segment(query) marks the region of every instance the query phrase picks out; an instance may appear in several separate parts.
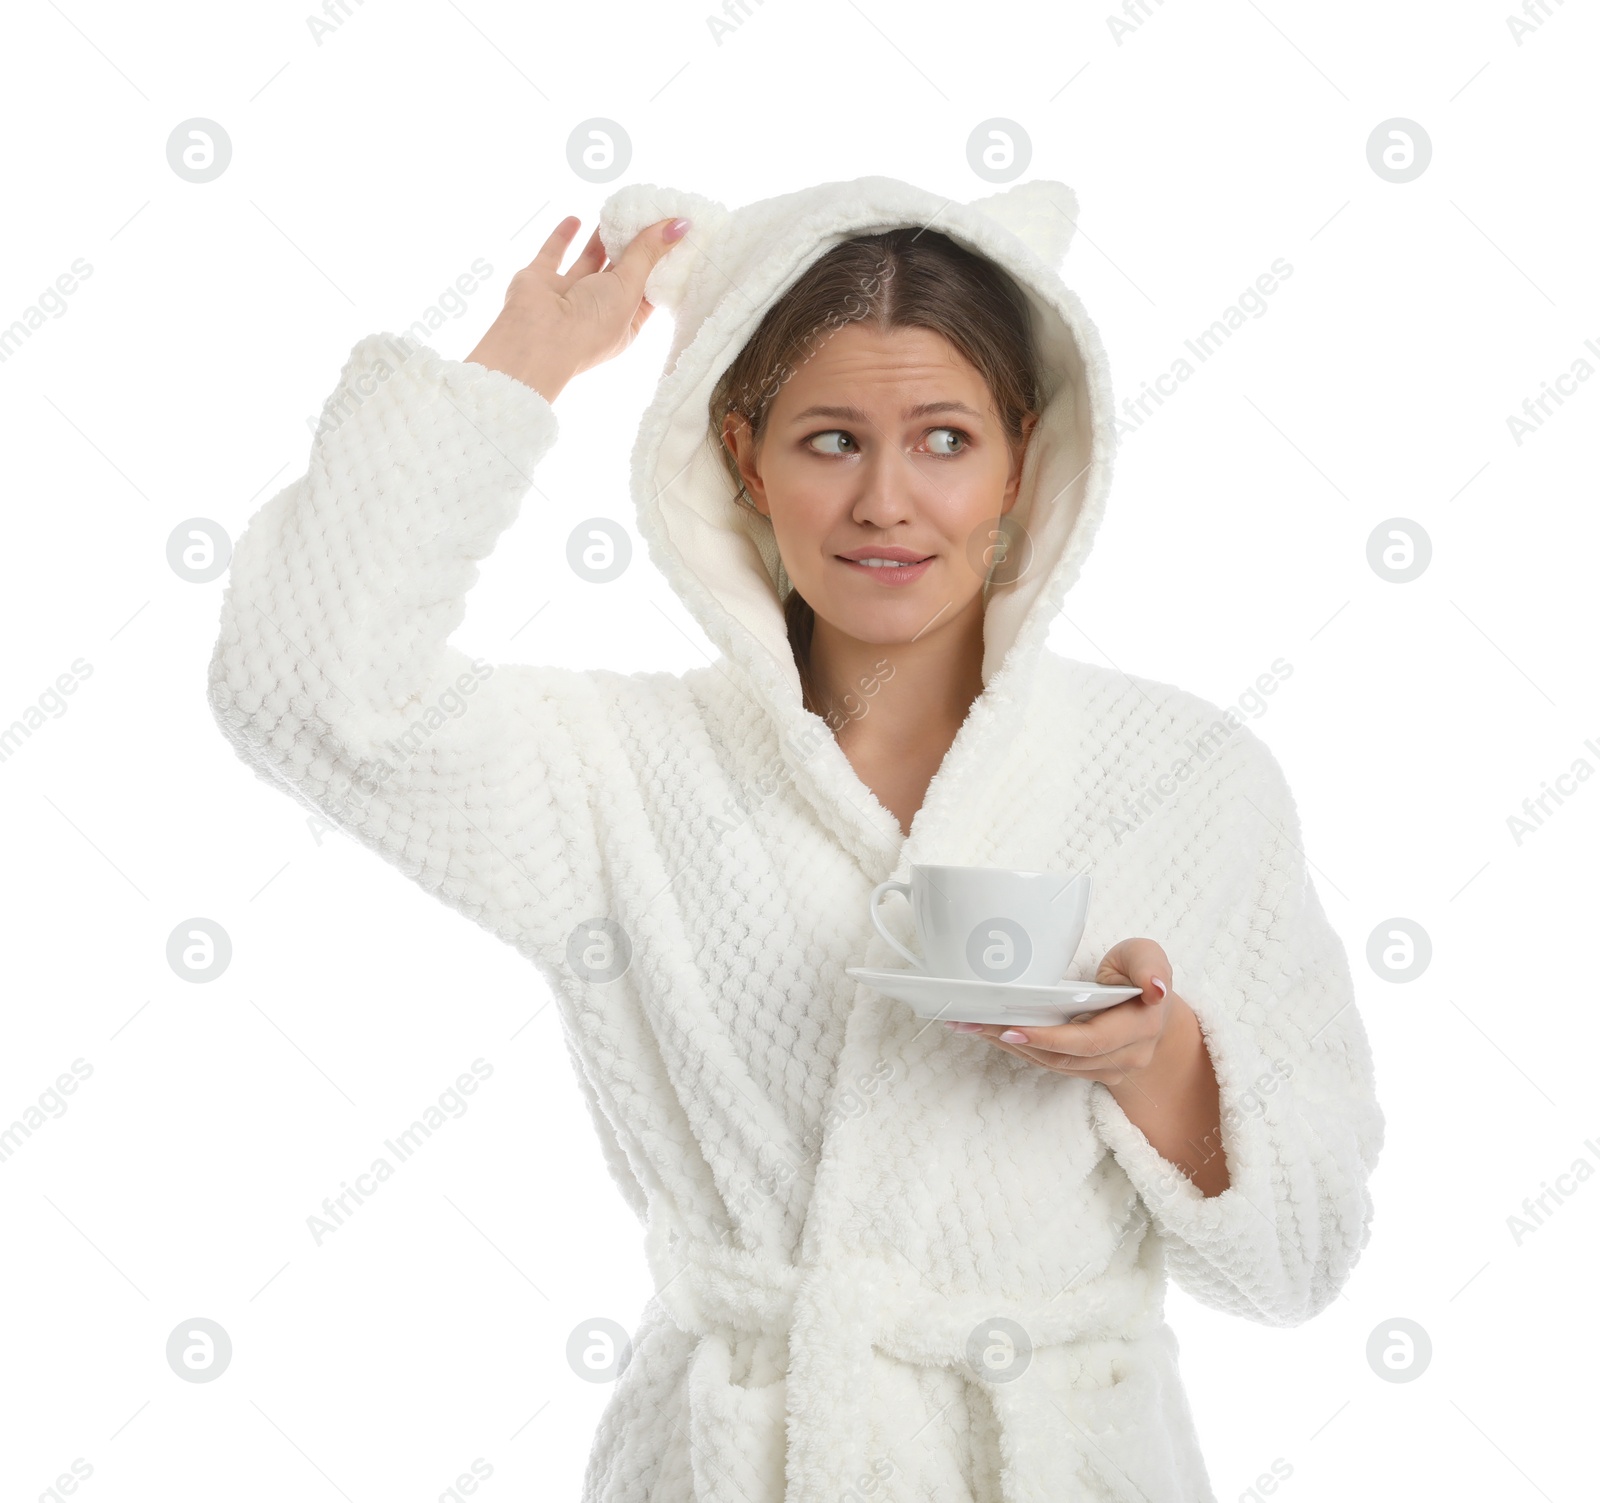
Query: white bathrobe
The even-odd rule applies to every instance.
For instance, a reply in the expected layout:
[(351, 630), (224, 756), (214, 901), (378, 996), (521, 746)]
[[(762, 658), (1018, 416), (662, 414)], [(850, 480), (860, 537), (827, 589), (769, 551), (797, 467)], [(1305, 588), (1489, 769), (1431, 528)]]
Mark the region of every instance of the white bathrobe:
[[(355, 345), (300, 477), (259, 508), (236, 545), (208, 690), (219, 726), (252, 767), (530, 959), (553, 990), (573, 1065), (618, 1188), (638, 1215), (655, 1286), (590, 1451), (584, 1503), (1069, 1503), (1214, 1503), (1163, 1306), (1167, 1271), (1200, 1302), (1266, 1325), (1304, 1323), (1335, 1299), (1367, 1240), (1383, 1121), (1346, 955), (1309, 878), (1295, 805), (1277, 762), (1239, 718), (1179, 688), (1051, 653), (1045, 636), (1090, 547), (1108, 493), (1115, 419), (1099, 335), (1057, 273), (1078, 212), (1070, 189), (1034, 181), (963, 204), (886, 177), (863, 177), (728, 209), (696, 195), (633, 184), (607, 199), (600, 224), (613, 256), (647, 223), (684, 212), (695, 225), (653, 271), (646, 295), (675, 316), (671, 354), (632, 451), (637, 523), (651, 556), (722, 656), (683, 675), (485, 663), (449, 645), (481, 561), (516, 517), (559, 423), (546, 399), (509, 376), (376, 334)], [(784, 630), (771, 528), (738, 504), (706, 430), (710, 388), (779, 294), (825, 249), (853, 233), (927, 224), (994, 259), (1020, 280), (1037, 318), (1047, 398), (1014, 511), (1027, 542), (986, 602), (983, 687), (905, 835), (802, 698)], [(1094, 898), (1070, 977), (1091, 979), (1109, 946), (1136, 935), (1160, 942), (1201, 1025), (1220, 1085), (1228, 1190), (1208, 1199), (1154, 1150), (1101, 1084), (1067, 1077), (935, 1024), (847, 976), (846, 966), (902, 964), (869, 924), (868, 892), (915, 861), (1093, 872)], [(912, 943), (907, 905), (892, 900), (884, 918)]]

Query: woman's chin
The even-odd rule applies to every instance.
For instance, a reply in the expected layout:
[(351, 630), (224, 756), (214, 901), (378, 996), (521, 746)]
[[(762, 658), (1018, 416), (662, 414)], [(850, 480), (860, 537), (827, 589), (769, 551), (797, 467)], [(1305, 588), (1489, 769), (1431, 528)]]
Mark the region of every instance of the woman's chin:
[(858, 600), (813, 602), (817, 617), (840, 635), (868, 645), (888, 647), (908, 645), (925, 631), (944, 603), (921, 591), (910, 591), (891, 600), (864, 603)]

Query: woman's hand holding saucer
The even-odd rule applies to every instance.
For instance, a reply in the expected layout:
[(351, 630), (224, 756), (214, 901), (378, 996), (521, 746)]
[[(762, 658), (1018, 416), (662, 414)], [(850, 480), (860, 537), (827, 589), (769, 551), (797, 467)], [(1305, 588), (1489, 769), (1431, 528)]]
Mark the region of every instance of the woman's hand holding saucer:
[(954, 1031), (978, 1034), (1000, 1048), (1056, 1072), (1118, 1085), (1150, 1070), (1162, 1053), (1162, 1041), (1182, 1029), (1185, 1014), (1194, 1019), (1188, 1005), (1172, 991), (1172, 966), (1162, 947), (1151, 939), (1137, 938), (1123, 941), (1107, 952), (1096, 975), (1097, 984), (1139, 986), (1143, 995), (1111, 1006), (1080, 1021), (1022, 1028), (1011, 1025), (952, 1022), (945, 1025)]
[(1056, 1073), (1102, 1082), (1133, 1125), (1206, 1196), (1218, 1195), (1229, 1187), (1230, 1176), (1221, 1133), (1219, 1084), (1196, 1013), (1173, 989), (1171, 964), (1162, 947), (1151, 939), (1133, 938), (1115, 945), (1102, 960), (1095, 980), (1101, 984), (1140, 986), (1141, 996), (1110, 1006), (1086, 1019), (1053, 1026), (1019, 1028), (994, 1024), (950, 1023), (952, 1030), (978, 1035), (996, 1047)]

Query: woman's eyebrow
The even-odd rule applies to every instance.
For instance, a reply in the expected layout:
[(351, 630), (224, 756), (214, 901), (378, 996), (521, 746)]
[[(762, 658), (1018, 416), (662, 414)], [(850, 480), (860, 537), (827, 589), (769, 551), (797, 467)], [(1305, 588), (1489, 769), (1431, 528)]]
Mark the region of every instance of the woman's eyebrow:
[[(943, 412), (961, 413), (981, 422), (984, 415), (963, 402), (956, 401), (936, 401), (918, 404), (905, 410), (902, 415), (904, 421)], [(867, 414), (855, 406), (814, 405), (796, 414), (789, 420), (794, 423), (817, 417), (826, 417), (861, 423), (869, 421)]]

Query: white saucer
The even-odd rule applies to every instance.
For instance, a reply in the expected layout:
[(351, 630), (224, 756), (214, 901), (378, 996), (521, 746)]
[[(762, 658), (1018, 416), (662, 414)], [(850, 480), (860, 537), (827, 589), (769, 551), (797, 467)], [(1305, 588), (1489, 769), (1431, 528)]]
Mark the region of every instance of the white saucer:
[(897, 1000), (908, 1003), (919, 1018), (1028, 1026), (1055, 1026), (1070, 1020), (1077, 1020), (1142, 994), (1139, 987), (1109, 986), (1091, 982), (1065, 980), (1054, 985), (1025, 985), (931, 975), (903, 968), (886, 969), (846, 967), (846, 974)]

